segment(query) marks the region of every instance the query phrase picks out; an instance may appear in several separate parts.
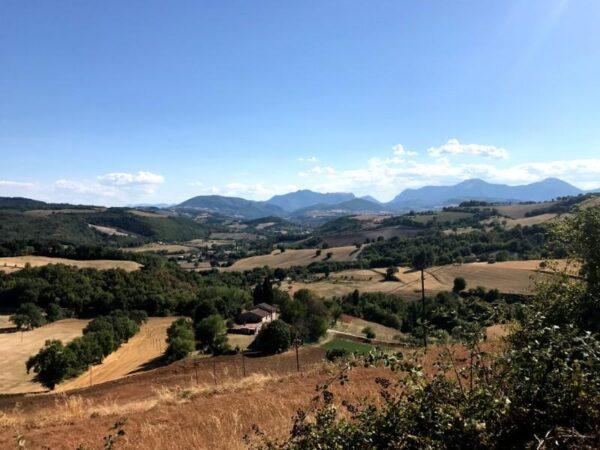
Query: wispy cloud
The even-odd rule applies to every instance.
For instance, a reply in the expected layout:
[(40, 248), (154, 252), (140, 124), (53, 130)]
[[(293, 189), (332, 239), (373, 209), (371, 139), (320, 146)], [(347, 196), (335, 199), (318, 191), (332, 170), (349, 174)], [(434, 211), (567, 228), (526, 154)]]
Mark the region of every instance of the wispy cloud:
[(462, 144), (456, 139), (450, 139), (447, 143), (437, 147), (432, 147), (427, 150), (428, 154), (434, 157), (442, 157), (446, 155), (452, 155), (467, 154), (498, 159), (504, 159), (508, 158), (508, 151), (503, 148), (490, 145), (474, 144)]
[(310, 156), (308, 157), (299, 157), (298, 160), (299, 162), (306, 163), (314, 163), (318, 162), (318, 158), (314, 156)]

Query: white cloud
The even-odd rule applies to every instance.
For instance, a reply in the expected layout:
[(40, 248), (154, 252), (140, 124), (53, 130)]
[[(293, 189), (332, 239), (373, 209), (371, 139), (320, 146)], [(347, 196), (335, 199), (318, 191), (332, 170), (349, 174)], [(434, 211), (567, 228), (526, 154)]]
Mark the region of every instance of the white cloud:
[(327, 166), (315, 166), (311, 168), (306, 171), (300, 172), (297, 174), (302, 177), (307, 177), (311, 175), (333, 174), (335, 173), (335, 169), (333, 167)]
[(8, 180), (0, 180), (0, 188), (17, 188), (24, 189), (33, 188), (35, 185), (35, 183), (25, 182), (20, 182)]
[(508, 153), (506, 149), (490, 145), (472, 144), (462, 144), (456, 139), (451, 139), (445, 144), (438, 147), (430, 147), (427, 151), (431, 156), (440, 157), (447, 155), (467, 154), (497, 159), (504, 159), (508, 158)]
[(164, 176), (148, 172), (140, 171), (136, 173), (115, 172), (106, 174), (98, 177), (99, 182), (104, 185), (110, 186), (129, 187), (137, 186), (142, 188), (145, 192), (150, 193), (154, 192), (156, 186), (164, 183)]
[(311, 156), (307, 157), (299, 157), (298, 160), (299, 162), (308, 163), (314, 163), (318, 162), (318, 158), (317, 158), (314, 156)]
[(399, 144), (392, 148), (394, 156), (405, 156), (412, 157), (417, 155), (419, 153), (412, 151), (406, 150), (403, 145)]

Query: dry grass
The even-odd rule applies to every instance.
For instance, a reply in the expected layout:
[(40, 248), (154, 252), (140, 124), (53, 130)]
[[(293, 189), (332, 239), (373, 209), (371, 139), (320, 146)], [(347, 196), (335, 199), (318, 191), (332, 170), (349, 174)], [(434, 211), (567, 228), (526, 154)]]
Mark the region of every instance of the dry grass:
[(365, 327), (369, 327), (375, 332), (377, 341), (383, 341), (394, 342), (398, 340), (397, 337), (401, 334), (398, 330), (365, 320), (344, 314), (342, 314), (340, 318), (333, 328), (334, 330), (355, 335), (356, 336), (363, 337), (363, 330)]
[[(534, 280), (538, 276), (539, 260), (529, 261), (511, 261), (492, 264), (484, 263), (474, 263), (459, 265), (449, 265), (431, 268), (426, 271), (425, 278), (425, 289), (431, 294), (452, 289), (454, 278), (459, 277), (465, 278), (468, 288), (482, 286), (488, 289), (498, 289), (504, 293), (527, 294), (531, 292), (534, 285)], [(303, 288), (309, 289), (324, 297), (342, 296), (357, 290), (361, 292), (380, 292), (398, 294), (410, 298), (418, 296), (420, 292), (420, 273), (406, 268), (400, 268), (397, 274), (398, 282), (385, 282), (384, 277), (385, 269), (361, 270), (349, 270), (331, 274), (328, 279), (322, 278), (313, 282), (297, 282), (290, 284), (284, 284), (282, 288), (292, 294)]]
[[(93, 366), (91, 380), (93, 384), (103, 383), (109, 381), (119, 379), (141, 369), (146, 364), (162, 355), (166, 348), (166, 331), (174, 319), (173, 317), (154, 317), (149, 319), (147, 323), (143, 324), (139, 332), (115, 352), (109, 355), (101, 364)], [(90, 371), (88, 370), (76, 378), (62, 383), (56, 390), (62, 392), (90, 386)]]
[(232, 348), (238, 347), (242, 350), (245, 350), (252, 343), (256, 336), (252, 335), (230, 334), (228, 334), (228, 342)]
[[(37, 353), (47, 339), (58, 339), (67, 342), (80, 335), (88, 320), (66, 319), (43, 326), (32, 331), (0, 333), (0, 389), (0, 393), (38, 392), (45, 390), (41, 385), (33, 381), (34, 374), (27, 374), (25, 364), (28, 358)], [(6, 324), (6, 315), (2, 322)]]
[(82, 269), (89, 268), (101, 270), (116, 269), (122, 269), (128, 272), (139, 270), (142, 266), (139, 263), (131, 261), (109, 260), (76, 260), (61, 258), (57, 258), (38, 256), (22, 256), (18, 257), (6, 257), (0, 258), (0, 269), (22, 269), (28, 264), (32, 267), (40, 267), (52, 264), (60, 264), (77, 267)]
[(195, 248), (190, 246), (185, 245), (171, 244), (162, 244), (154, 243), (137, 247), (123, 248), (122, 250), (126, 252), (138, 253), (145, 252), (150, 252), (159, 253), (163, 252), (168, 254), (172, 254), (189, 253), (195, 250)]
[(115, 228), (111, 227), (88, 224), (89, 227), (101, 233), (111, 236), (128, 236), (128, 234), (120, 231)]
[(141, 217), (158, 218), (166, 218), (170, 215), (169, 214), (140, 210), (130, 210), (129, 213), (135, 216)]
[[(294, 266), (303, 266), (308, 265), (314, 262), (329, 261), (349, 261), (354, 260), (358, 251), (355, 246), (347, 246), (345, 247), (335, 247), (322, 250), (319, 256), (316, 255), (317, 249), (286, 250), (284, 253), (279, 250), (274, 250), (271, 254), (255, 256), (236, 261), (232, 266), (222, 269), (226, 271), (239, 271), (250, 270), (254, 268), (268, 266), (272, 268), (288, 268)], [(327, 258), (328, 253), (332, 254), (331, 258)]]

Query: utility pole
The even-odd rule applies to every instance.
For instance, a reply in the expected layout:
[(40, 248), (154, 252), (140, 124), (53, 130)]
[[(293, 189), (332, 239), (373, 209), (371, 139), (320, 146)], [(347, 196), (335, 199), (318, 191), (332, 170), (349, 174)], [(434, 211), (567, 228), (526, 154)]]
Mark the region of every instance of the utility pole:
[(297, 372), (300, 372), (299, 355), (299, 348), (300, 342), (301, 342), (299, 338), (295, 338), (297, 339), (294, 339), (294, 344), (296, 356), (296, 360)]
[(241, 353), (242, 363), (242, 367), (243, 377), (247, 376), (246, 375), (245, 358), (244, 352), (242, 349)]
[(422, 330), (423, 334), (424, 346), (427, 347), (427, 331), (425, 325), (425, 287), (424, 274), (424, 270), (422, 267), (421, 272), (421, 278), (422, 306)]

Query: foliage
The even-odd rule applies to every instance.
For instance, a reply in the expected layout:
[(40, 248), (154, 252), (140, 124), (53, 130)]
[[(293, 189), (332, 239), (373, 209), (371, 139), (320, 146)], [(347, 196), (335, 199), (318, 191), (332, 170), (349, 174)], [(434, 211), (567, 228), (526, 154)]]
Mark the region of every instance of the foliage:
[(265, 354), (274, 354), (284, 352), (288, 350), (292, 342), (292, 332), (290, 326), (282, 320), (276, 320), (269, 323), (261, 329), (257, 337), (251, 344), (251, 349), (259, 351)]
[(533, 302), (525, 308), (517, 326), (508, 337), (506, 348), (501, 356), (491, 356), (482, 351), (480, 345), (482, 334), (477, 326), (465, 332), (469, 358), (463, 366), (450, 349), (443, 354), (438, 364), (439, 372), (432, 378), (426, 377), (418, 364), (405, 360), (402, 354), (392, 356), (373, 352), (361, 362), (366, 366), (382, 364), (391, 369), (390, 378), (376, 378), (382, 396), (378, 402), (342, 403), (343, 415), (329, 386), (336, 381), (346, 384), (349, 380), (348, 370), (357, 364), (350, 361), (341, 367), (339, 375), (318, 387), (319, 395), (313, 410), (297, 412), (290, 436), (281, 442), (260, 438), (257, 447), (273, 449), (337, 448), (341, 449), (370, 448), (457, 448), (490, 449), (521, 448), (598, 448), (600, 443), (600, 332), (587, 319), (590, 297), (599, 287), (592, 273), (600, 253), (594, 250), (600, 231), (600, 222), (594, 212), (580, 214), (563, 228), (562, 238), (582, 263), (579, 280), (563, 272), (539, 285)]
[(125, 342), (139, 331), (139, 325), (148, 318), (142, 313), (134, 312), (130, 315), (121, 311), (115, 311), (107, 316), (101, 316), (91, 321), (83, 331), (83, 335), (74, 339), (65, 346), (60, 340), (47, 341), (45, 346), (36, 355), (29, 358), (26, 364), (28, 372), (33, 369), (41, 383), (50, 389), (54, 389), (55, 385), (67, 378), (76, 376), (91, 365), (100, 363), (108, 355), (117, 349)]
[(296, 335), (305, 342), (315, 342), (325, 335), (329, 324), (330, 312), (322, 298), (307, 289), (302, 289), (294, 294), (294, 299), (286, 301), (280, 305), (281, 315), (281, 319), (292, 326)]
[(28, 302), (20, 305), (15, 315), (12, 315), (9, 320), (20, 330), (23, 329), (33, 329), (41, 326), (46, 322), (43, 314), (43, 310), (33, 303)]
[(457, 277), (454, 279), (453, 286), (453, 292), (455, 293), (459, 293), (464, 290), (465, 290), (467, 285), (465, 279), (462, 277)]
[(180, 318), (173, 322), (167, 330), (167, 337), (166, 341), (168, 345), (165, 354), (165, 360), (169, 363), (179, 360), (185, 357), (195, 349), (195, 341), (193, 325), (190, 319)]
[(363, 328), (362, 332), (368, 340), (369, 339), (374, 339), (376, 336), (375, 331), (374, 333), (373, 329), (369, 326)]
[(200, 346), (203, 350), (216, 355), (226, 353), (229, 349), (226, 326), (223, 317), (217, 314), (215, 314), (202, 319), (195, 324), (196, 337)]

